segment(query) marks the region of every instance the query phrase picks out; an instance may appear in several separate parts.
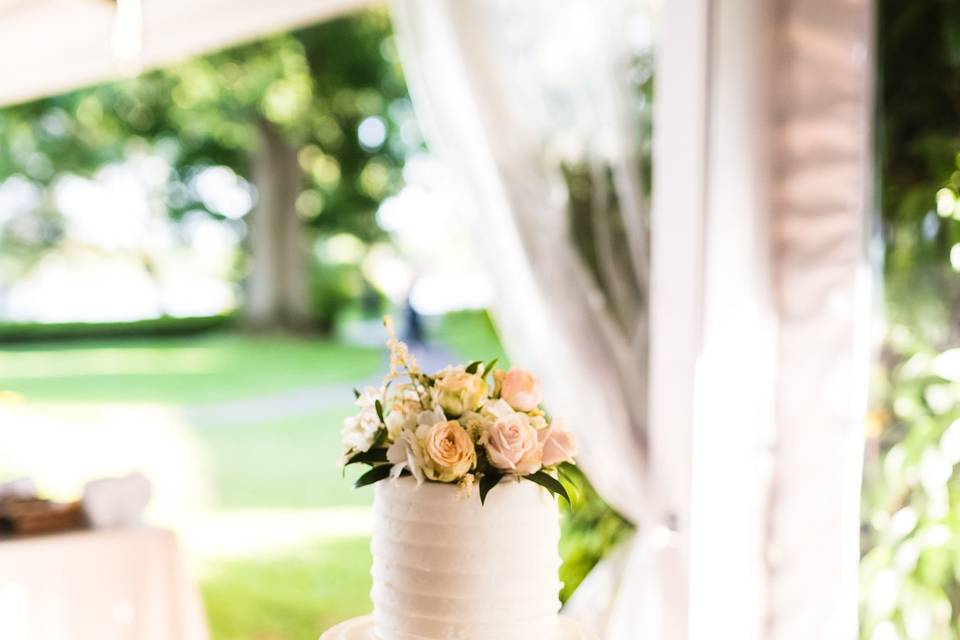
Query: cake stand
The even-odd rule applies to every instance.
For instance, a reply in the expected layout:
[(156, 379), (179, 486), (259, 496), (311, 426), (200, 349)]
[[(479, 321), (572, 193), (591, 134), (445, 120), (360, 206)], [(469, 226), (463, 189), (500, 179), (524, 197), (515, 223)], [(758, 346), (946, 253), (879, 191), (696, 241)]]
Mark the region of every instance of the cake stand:
[[(373, 616), (367, 615), (343, 622), (330, 629), (321, 636), (319, 640), (377, 640), (373, 633)], [(560, 633), (557, 640), (594, 640), (593, 636), (580, 628), (580, 627), (570, 619), (560, 616)]]

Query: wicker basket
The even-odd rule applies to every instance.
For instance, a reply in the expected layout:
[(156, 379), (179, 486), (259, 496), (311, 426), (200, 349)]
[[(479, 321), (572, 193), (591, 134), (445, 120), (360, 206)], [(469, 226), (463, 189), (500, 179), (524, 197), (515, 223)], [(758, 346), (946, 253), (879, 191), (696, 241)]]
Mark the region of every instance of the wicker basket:
[(81, 502), (60, 503), (34, 498), (15, 498), (0, 500), (0, 535), (24, 535), (57, 532), (84, 527), (86, 522)]

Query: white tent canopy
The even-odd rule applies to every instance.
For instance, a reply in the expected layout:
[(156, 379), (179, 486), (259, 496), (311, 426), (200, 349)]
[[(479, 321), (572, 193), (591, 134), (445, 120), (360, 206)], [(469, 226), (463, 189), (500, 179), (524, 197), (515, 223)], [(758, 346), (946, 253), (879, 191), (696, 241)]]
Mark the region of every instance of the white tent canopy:
[[(495, 241), (499, 275), (513, 320), (503, 327), (507, 345), (525, 347), (524, 361), (544, 371), (547, 399), (567, 417), (589, 409), (602, 417), (583, 441), (611, 469), (632, 474), (596, 474), (597, 488), (622, 487), (620, 503), (634, 507), (641, 531), (621, 581), (619, 605), (603, 623), (604, 639), (649, 638), (831, 639), (855, 636), (859, 484), (868, 346), (864, 331), (869, 289), (866, 237), (871, 209), (872, 0), (666, 0), (657, 48), (651, 230), (649, 364), (646, 380), (627, 367), (615, 372), (603, 354), (630, 356), (643, 350), (575, 348), (597, 338), (603, 304), (569, 285), (581, 273), (568, 248), (563, 200), (537, 152), (528, 117), (530, 109), (511, 111), (501, 69), (518, 67), (498, 46), (508, 10), (523, 5), (472, 0), (394, 0), (401, 42), (416, 104), (434, 150), (443, 150), (483, 212), (484, 235)], [(0, 104), (12, 104), (84, 86), (336, 16), (372, 3), (367, 0), (0, 0)], [(566, 325), (533, 303), (544, 322), (518, 315), (527, 300), (566, 301)], [(583, 17), (599, 13), (605, 2), (566, 2)], [(639, 389), (650, 394), (644, 420), (631, 420)], [(594, 385), (592, 408), (568, 389)], [(549, 18), (561, 3), (533, 3)], [(610, 29), (596, 39), (601, 55)], [(624, 164), (633, 159), (625, 152), (614, 159)]]
[(261, 0), (68, 0), (0, 0), (0, 105), (19, 103), (157, 67), (256, 38), (329, 19), (370, 4), (372, 0), (288, 0), (266, 3)]

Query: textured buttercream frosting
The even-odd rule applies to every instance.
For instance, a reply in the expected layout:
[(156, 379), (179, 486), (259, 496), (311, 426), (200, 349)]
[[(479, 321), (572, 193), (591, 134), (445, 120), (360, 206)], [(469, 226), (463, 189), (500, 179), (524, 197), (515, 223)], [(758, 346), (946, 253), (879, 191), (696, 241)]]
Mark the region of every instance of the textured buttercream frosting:
[(504, 480), (489, 493), (483, 506), (476, 494), (461, 498), (453, 485), (426, 483), (418, 487), (410, 477), (375, 484), (372, 576), (375, 632), (379, 640), (552, 640), (557, 637), (557, 613), (559, 609), (559, 523), (555, 498), (533, 482)]

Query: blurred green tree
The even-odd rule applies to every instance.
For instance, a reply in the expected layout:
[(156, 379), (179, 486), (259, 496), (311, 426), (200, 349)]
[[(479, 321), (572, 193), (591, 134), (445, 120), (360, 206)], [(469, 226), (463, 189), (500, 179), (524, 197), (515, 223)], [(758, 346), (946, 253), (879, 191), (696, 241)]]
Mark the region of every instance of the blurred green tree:
[[(388, 15), (383, 11), (368, 11), (153, 71), (134, 79), (115, 82), (0, 110), (0, 183), (13, 178), (46, 195), (65, 175), (91, 176), (107, 165), (128, 161), (139, 153), (163, 157), (171, 166), (160, 200), (175, 221), (197, 211), (221, 221), (237, 216), (198, 190), (197, 178), (207, 169), (216, 168), (255, 193), (256, 207), (247, 219), (249, 253), (239, 266), (246, 277), (246, 315), (251, 325), (296, 328), (332, 321), (329, 317), (317, 318), (312, 309), (329, 309), (325, 302), (310, 306), (309, 291), (336, 290), (336, 286), (311, 286), (311, 273), (323, 278), (327, 271), (314, 269), (313, 240), (319, 235), (345, 231), (368, 243), (382, 236), (374, 218), (378, 203), (398, 188), (404, 156), (421, 145), (393, 44)], [(30, 223), (8, 224), (0, 237), (5, 258), (0, 277), (18, 276), (64, 236), (50, 197), (43, 197), (44, 206), (21, 214)], [(151, 273), (151, 256), (143, 255), (144, 268)]]
[(960, 338), (960, 278), (960, 68), (960, 0), (906, 3), (895, 0), (879, 0), (877, 52), (880, 85), (878, 95), (880, 218), (883, 243), (887, 332), (875, 372), (874, 401), (867, 428), (862, 541), (861, 637), (870, 638), (946, 639), (960, 637), (960, 481), (954, 471), (960, 457), (960, 352), (956, 347)]
[(956, 274), (960, 267), (960, 253), (951, 261), (951, 252), (960, 239), (960, 98), (960, 2), (955, 0), (909, 3), (881, 0), (878, 7), (878, 70), (879, 76), (878, 115), (882, 228), (885, 251), (885, 281), (890, 318), (921, 328), (930, 338), (942, 344), (956, 341), (960, 324), (952, 312), (960, 302), (960, 287), (956, 286)]

